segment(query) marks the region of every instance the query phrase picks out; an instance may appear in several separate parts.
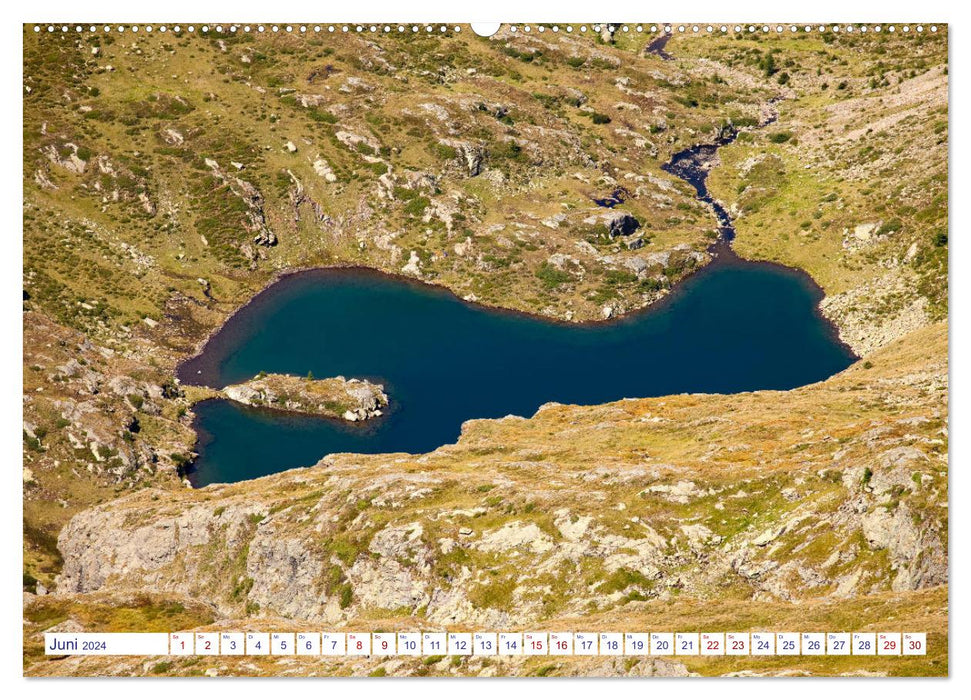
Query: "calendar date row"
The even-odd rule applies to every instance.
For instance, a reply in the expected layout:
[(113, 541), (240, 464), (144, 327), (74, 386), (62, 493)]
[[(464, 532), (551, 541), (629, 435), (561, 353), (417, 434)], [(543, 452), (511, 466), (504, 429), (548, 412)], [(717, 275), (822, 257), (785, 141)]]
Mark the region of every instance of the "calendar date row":
[(45, 654), (50, 655), (204, 655), (389, 656), (701, 656), (820, 655), (893, 656), (926, 655), (926, 633), (904, 632), (574, 632), (553, 631), (531, 632), (213, 632), (132, 633), (45, 633)]

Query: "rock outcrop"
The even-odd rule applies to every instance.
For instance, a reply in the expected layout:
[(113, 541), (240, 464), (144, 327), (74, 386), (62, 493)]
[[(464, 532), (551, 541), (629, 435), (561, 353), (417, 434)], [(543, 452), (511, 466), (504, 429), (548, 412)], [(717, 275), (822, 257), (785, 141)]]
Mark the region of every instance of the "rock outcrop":
[(640, 224), (634, 216), (625, 212), (618, 212), (611, 216), (607, 222), (608, 229), (611, 237), (631, 235), (634, 231), (640, 228)]
[(247, 220), (246, 227), (248, 232), (253, 235), (252, 241), (260, 246), (269, 247), (275, 246), (278, 241), (276, 234), (269, 228), (264, 210), (265, 202), (263, 195), (252, 183), (225, 172), (215, 160), (208, 158), (204, 162), (211, 170), (214, 176), (226, 183), (234, 194), (244, 201), (247, 210), (246, 214)]

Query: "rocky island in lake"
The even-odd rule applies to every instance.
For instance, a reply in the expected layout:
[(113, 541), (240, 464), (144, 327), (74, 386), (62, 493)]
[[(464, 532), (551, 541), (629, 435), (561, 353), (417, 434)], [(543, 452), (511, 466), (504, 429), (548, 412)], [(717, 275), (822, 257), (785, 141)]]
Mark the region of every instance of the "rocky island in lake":
[(353, 422), (381, 416), (388, 403), (388, 397), (383, 390), (383, 386), (357, 379), (346, 379), (342, 376), (319, 380), (312, 377), (298, 377), (290, 375), (261, 373), (249, 381), (224, 387), (221, 392), (227, 399), (246, 405), (323, 416), (337, 417)]

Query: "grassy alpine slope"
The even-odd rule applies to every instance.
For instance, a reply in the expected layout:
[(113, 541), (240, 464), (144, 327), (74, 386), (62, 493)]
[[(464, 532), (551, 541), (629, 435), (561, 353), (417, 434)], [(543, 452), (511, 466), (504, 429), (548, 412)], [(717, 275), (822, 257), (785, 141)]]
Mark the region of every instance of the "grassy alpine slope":
[[(175, 593), (186, 570), (166, 565), (160, 584), (113, 578), (111, 592), (69, 584), (79, 567), (115, 576), (109, 565), (73, 557), (64, 525), (98, 517), (114, 523), (138, 504), (175, 519), (180, 509), (202, 509), (215, 532), (231, 523), (238, 543), (292, 537), (305, 551), (318, 605), (291, 611), (299, 618), (446, 624), (416, 601), (448, 589), (462, 620), (538, 626), (611, 624), (666, 607), (673, 621), (701, 606), (720, 627), (757, 625), (755, 601), (780, 619), (823, 619), (847, 627), (878, 625), (881, 606), (900, 604), (900, 620), (939, 635), (946, 632), (947, 33), (676, 35), (667, 45), (670, 62), (643, 51), (650, 37), (632, 32), (473, 35), (287, 34), (36, 33), (24, 27), (24, 477), (25, 629), (30, 639), (52, 623), (98, 628), (283, 623), (275, 586), (253, 575), (272, 567), (210, 538), (198, 545), (218, 554), (203, 577), (218, 614), (202, 612)], [(864, 360), (833, 380), (785, 394), (675, 397), (597, 407), (549, 407), (529, 421), (473, 422), (459, 443), (424, 457), (335, 457), (312, 470), (196, 493), (185, 491), (179, 473), (193, 453), (192, 403), (203, 395), (174, 381), (174, 368), (232, 312), (283, 270), (320, 265), (365, 265), (447, 286), (468, 299), (577, 321), (615, 315), (650, 304), (707, 259), (716, 221), (686, 185), (660, 169), (673, 152), (712, 139), (727, 122), (748, 127), (764, 119), (772, 99), (780, 119), (720, 150), (709, 189), (736, 216), (737, 252), (806, 269), (827, 292), (822, 308)], [(421, 593), (382, 607), (363, 593), (359, 578), (392, 559)], [(946, 672), (946, 639), (927, 660), (827, 667), (799, 659), (805, 671)], [(24, 661), (30, 673), (96, 672), (98, 662), (39, 662), (29, 646)], [(310, 535), (295, 521), (310, 508), (336, 519), (325, 535)], [(556, 668), (510, 667), (510, 672), (580, 673), (597, 667), (578, 660)], [(492, 552), (442, 528), (453, 521), (476, 539), (502, 532)], [(542, 575), (517, 583), (514, 570), (535, 558)], [(387, 472), (387, 482), (357, 481), (364, 465)], [(694, 659), (685, 668), (711, 674), (735, 670)], [(398, 513), (394, 493), (409, 487), (421, 493)], [(415, 672), (472, 672), (446, 663), (416, 666)], [(779, 673), (791, 666), (763, 659), (758, 670)], [(505, 561), (510, 537), (525, 559)], [(681, 672), (638, 664), (631, 672)], [(199, 666), (169, 666), (164, 672), (193, 673)], [(592, 547), (598, 552), (574, 564), (571, 556)], [(244, 514), (234, 498), (262, 506)], [(600, 502), (578, 494), (603, 487)]]

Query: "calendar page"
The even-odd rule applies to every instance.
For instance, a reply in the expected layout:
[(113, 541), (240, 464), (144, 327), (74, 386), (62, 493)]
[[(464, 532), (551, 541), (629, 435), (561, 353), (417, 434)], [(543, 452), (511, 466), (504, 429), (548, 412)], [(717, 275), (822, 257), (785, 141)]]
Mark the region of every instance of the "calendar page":
[(748, 22), (673, 22), (678, 8), (643, 8), (623, 22), (428, 22), (247, 21), (224, 11), (214, 22), (109, 22), (78, 4), (73, 21), (23, 23), (22, 321), (23, 673), (28, 676), (600, 677), (945, 676), (949, 674), (948, 284), (949, 30), (946, 22)]

